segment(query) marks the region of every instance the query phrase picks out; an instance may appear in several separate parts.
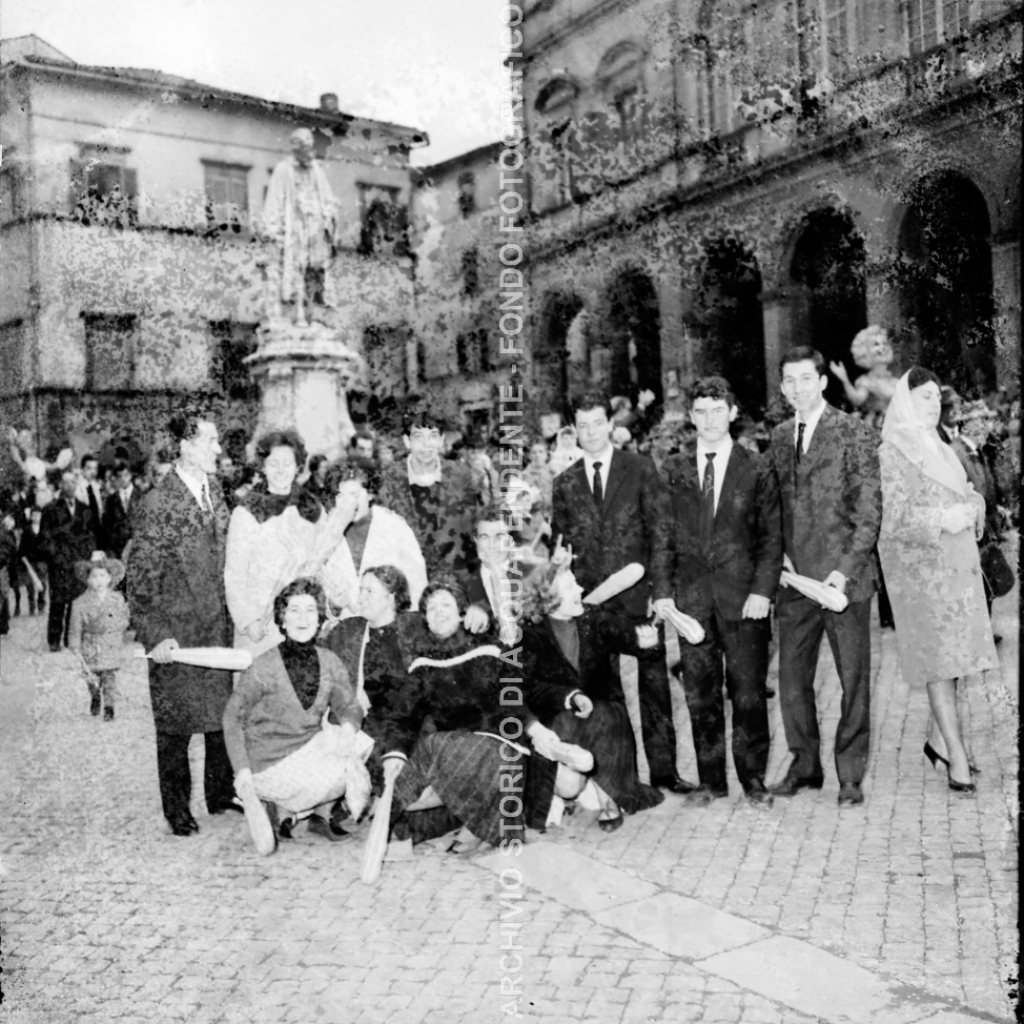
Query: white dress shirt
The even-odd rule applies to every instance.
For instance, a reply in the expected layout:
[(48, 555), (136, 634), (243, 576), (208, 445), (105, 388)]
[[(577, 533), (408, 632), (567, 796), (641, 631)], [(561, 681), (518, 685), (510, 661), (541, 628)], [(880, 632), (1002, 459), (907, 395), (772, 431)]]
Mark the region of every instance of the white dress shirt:
[(713, 462), (714, 468), (714, 507), (717, 512), (722, 487), (728, 463), (734, 443), (731, 437), (727, 436), (719, 448), (709, 449), (699, 437), (697, 443), (697, 462), (698, 478), (703, 492), (707, 461), (707, 455), (713, 451), (715, 455)]
[(181, 469), (180, 465), (176, 464), (174, 470), (196, 499), (201, 511), (212, 511), (212, 502), (210, 498), (207, 477), (205, 473), (199, 478), (195, 478)]
[(424, 487), (429, 487), (441, 482), (442, 478), (442, 466), (440, 458), (439, 458), (435, 469), (425, 474), (417, 473), (413, 468), (411, 456), (407, 458), (407, 466), (408, 480), (410, 485), (416, 485)]
[[(823, 400), (816, 410), (812, 411), (803, 421), (806, 425), (803, 439), (802, 454), (806, 454), (809, 448), (812, 436), (821, 417), (828, 404)], [(799, 435), (799, 424), (801, 421), (801, 417), (798, 413), (794, 421), (794, 448)]]
[(606, 497), (608, 490), (608, 480), (612, 456), (615, 450), (610, 441), (605, 450), (595, 455), (584, 452), (583, 458), (585, 475), (589, 486), (593, 492), (594, 463), (601, 462), (600, 474), (602, 483), (602, 494)]

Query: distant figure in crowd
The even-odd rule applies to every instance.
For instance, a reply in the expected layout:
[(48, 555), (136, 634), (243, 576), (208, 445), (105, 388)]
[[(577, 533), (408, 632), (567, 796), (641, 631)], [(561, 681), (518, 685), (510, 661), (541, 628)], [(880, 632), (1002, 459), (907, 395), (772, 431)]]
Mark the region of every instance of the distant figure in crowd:
[(941, 413), (940, 383), (930, 371), (915, 367), (901, 377), (884, 422), (880, 452), (883, 510), (879, 548), (891, 596), (902, 677), (910, 686), (926, 686), (933, 720), (924, 751), (932, 764), (943, 761), (951, 790), (973, 793), (975, 788), (957, 711), (957, 681), (970, 674), (999, 666), (986, 607), (977, 542), (985, 526), (985, 502), (969, 482), (961, 462), (936, 433)]
[(232, 690), (231, 672), (174, 663), (173, 653), (178, 647), (231, 646), (231, 629), (224, 592), (224, 572), (228, 511), (215, 474), (220, 447), (216, 425), (194, 413), (176, 415), (168, 425), (181, 453), (170, 473), (143, 499), (127, 564), (129, 599), (136, 634), (152, 657), (149, 673), (150, 696), (156, 730), (157, 762), (163, 811), (174, 835), (187, 836), (200, 830), (190, 810), (191, 780), (188, 749), (191, 734), (205, 733), (204, 791), (207, 809), (212, 815), (241, 808), (234, 800), (233, 777), (223, 737), (223, 711)]
[(90, 714), (99, 715), (102, 700), (104, 721), (114, 720), (117, 670), (124, 667), (126, 658), (125, 635), (129, 623), (127, 601), (115, 589), (125, 577), (125, 567), (121, 561), (108, 557), (101, 551), (95, 551), (90, 560), (76, 563), (76, 574), (88, 588), (72, 603), (69, 632), (69, 646), (82, 660), (88, 671), (87, 680), (90, 692)]
[(50, 593), (47, 639), (51, 652), (59, 652), (68, 641), (71, 602), (85, 588), (74, 571), (78, 562), (89, 558), (97, 546), (99, 527), (89, 506), (75, 496), (78, 488), (77, 472), (70, 468), (63, 471), (60, 478), (60, 497), (47, 506), (42, 515), (40, 549), (47, 562)]
[(122, 557), (133, 535), (133, 521), (142, 498), (142, 494), (139, 488), (135, 486), (131, 469), (125, 460), (115, 460), (111, 468), (110, 479), (112, 486), (111, 492), (106, 498), (103, 508), (103, 533), (106, 550), (118, 558)]
[(777, 599), (780, 650), (779, 673), (781, 708), (787, 743), (793, 757), (784, 779), (771, 790), (777, 796), (791, 797), (802, 788), (821, 789), (824, 780), (814, 685), (821, 639), (827, 633), (843, 691), (842, 709), (835, 737), (835, 760), (840, 786), (840, 806), (863, 804), (862, 781), (867, 764), (870, 729), (870, 607), (877, 579), (873, 555), (882, 514), (876, 437), (863, 422), (828, 405), (823, 398), (828, 381), (822, 356), (812, 347), (788, 349), (779, 362), (783, 396), (797, 415), (775, 427), (768, 455), (780, 485), (786, 567), (844, 592), (850, 605), (840, 614), (828, 610), (789, 587), (781, 587)]

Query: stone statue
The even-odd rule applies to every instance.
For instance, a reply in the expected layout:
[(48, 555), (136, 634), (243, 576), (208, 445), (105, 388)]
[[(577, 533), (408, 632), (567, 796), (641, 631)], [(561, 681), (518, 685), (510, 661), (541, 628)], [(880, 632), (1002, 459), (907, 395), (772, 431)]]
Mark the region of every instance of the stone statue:
[(894, 352), (886, 330), (878, 325), (872, 325), (858, 332), (851, 345), (851, 354), (856, 365), (868, 371), (852, 382), (842, 363), (834, 362), (830, 364), (830, 370), (842, 383), (848, 399), (872, 425), (880, 427), (882, 418), (895, 390), (897, 379), (888, 368), (894, 359)]
[[(263, 231), (277, 244), (276, 260), (268, 270), (267, 315), (271, 322), (289, 319), (299, 326), (306, 325), (306, 316), (332, 327), (330, 313), (334, 307), (334, 298), (329, 269), (338, 228), (338, 204), (324, 172), (314, 159), (314, 137), (309, 129), (299, 128), (290, 135), (292, 155), (278, 163), (272, 173), (262, 214)], [(290, 317), (284, 311), (284, 305), (294, 308)]]

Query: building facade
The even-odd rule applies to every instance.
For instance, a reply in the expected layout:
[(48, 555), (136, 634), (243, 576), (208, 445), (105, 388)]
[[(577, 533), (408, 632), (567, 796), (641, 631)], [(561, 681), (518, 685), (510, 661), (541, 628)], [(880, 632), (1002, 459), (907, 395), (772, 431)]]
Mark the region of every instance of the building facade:
[[(254, 350), (256, 326), (263, 316), (263, 268), (274, 254), (259, 232), (258, 218), (273, 167), (289, 153), (289, 135), (297, 126), (313, 129), (319, 158), (339, 202), (342, 227), (333, 268), (343, 340), (364, 355), (365, 338), (386, 338), (404, 375), (416, 364), (407, 339), (387, 330), (395, 321), (411, 322), (414, 302), (408, 223), (411, 149), (428, 143), (421, 130), (345, 115), (329, 93), (318, 108), (298, 107), (216, 89), (159, 72), (80, 66), (33, 36), (2, 43), (0, 86), (3, 156), (0, 195), (0, 413), (7, 424), (25, 423), (36, 433), (44, 450), (71, 436), (85, 445), (113, 436), (129, 436), (147, 448), (155, 444), (171, 411), (187, 401), (214, 415), (235, 447), (249, 438), (258, 407), (245, 358)], [(371, 382), (356, 382), (354, 416), (368, 405)]]
[(708, 0), (524, 0), (520, 86), (529, 152), (530, 373), (535, 408), (562, 409), (566, 394), (590, 382), (633, 397), (646, 387), (671, 406), (694, 376), (721, 371), (732, 381), (744, 410), (757, 419), (776, 395), (776, 361), (784, 347), (809, 342), (856, 373), (848, 352), (855, 331), (873, 322), (891, 331), (900, 367), (920, 360), (966, 394), (984, 394), (1000, 386), (1017, 392), (1020, 351), (1021, 3), (1005, 0)]

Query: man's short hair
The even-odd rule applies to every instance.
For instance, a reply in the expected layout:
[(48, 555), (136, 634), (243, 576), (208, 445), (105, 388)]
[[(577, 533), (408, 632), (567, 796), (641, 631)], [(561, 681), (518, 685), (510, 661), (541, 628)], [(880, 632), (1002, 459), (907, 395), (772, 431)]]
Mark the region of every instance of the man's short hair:
[(200, 424), (206, 421), (206, 417), (197, 411), (190, 411), (175, 414), (168, 423), (168, 431), (176, 442), (194, 439), (198, 432)]
[(511, 514), (509, 509), (496, 502), (476, 508), (473, 517), (473, 527), (474, 533), (480, 524), (486, 522), (500, 522), (505, 529), (509, 530), (509, 522)]
[(356, 449), (358, 441), (362, 440), (369, 441), (371, 445), (375, 442), (372, 434), (365, 430), (359, 430), (350, 438), (349, 448)]
[(131, 467), (127, 461), (117, 457), (111, 465), (111, 474), (115, 476), (126, 470), (130, 470)]
[(706, 398), (725, 401), (730, 408), (736, 405), (734, 394), (728, 381), (722, 376), (713, 375), (701, 378), (695, 381), (691, 386), (689, 394), (689, 400), (691, 408), (697, 399)]
[(783, 376), (785, 366), (802, 361), (812, 361), (819, 377), (826, 374), (826, 365), (822, 354), (815, 348), (806, 345), (791, 347), (783, 353), (779, 363), (779, 369), (780, 377)]
[(585, 392), (573, 398), (571, 405), (573, 420), (579, 412), (587, 412), (597, 408), (603, 409), (608, 419), (612, 419), (613, 411), (610, 397), (605, 393), (594, 390)]
[(97, 456), (90, 452), (83, 455), (80, 460), (80, 468), (84, 469), (87, 463), (92, 462), (98, 462)]
[(442, 435), (448, 427), (447, 421), (439, 414), (428, 408), (421, 408), (406, 413), (403, 417), (403, 435), (409, 437), (414, 429), (421, 429), (428, 430), (437, 429)]

